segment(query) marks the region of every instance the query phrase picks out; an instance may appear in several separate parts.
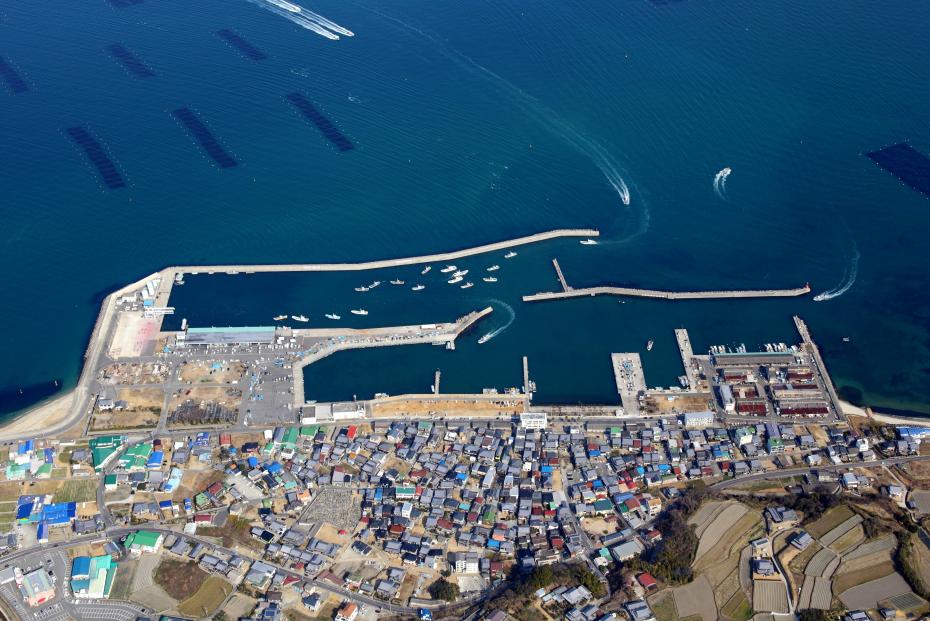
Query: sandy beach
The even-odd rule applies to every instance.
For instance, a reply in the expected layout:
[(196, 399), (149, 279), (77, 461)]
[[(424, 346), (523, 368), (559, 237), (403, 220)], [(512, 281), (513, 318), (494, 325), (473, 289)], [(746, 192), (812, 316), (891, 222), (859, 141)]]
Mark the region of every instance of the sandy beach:
[(23, 413), (7, 423), (0, 426), (0, 439), (10, 440), (20, 438), (28, 438), (30, 434), (50, 428), (64, 420), (69, 413), (73, 401), (74, 391), (68, 392)]
[(924, 426), (930, 426), (930, 419), (912, 418), (889, 415), (874, 411), (869, 408), (862, 408), (841, 400), (840, 402), (843, 413), (849, 416), (854, 416), (867, 417), (882, 423)]

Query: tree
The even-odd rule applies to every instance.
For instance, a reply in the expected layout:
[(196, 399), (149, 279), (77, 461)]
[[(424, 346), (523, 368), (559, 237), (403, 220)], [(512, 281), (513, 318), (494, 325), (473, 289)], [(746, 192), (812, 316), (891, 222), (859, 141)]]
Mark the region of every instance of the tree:
[(830, 621), (831, 618), (827, 611), (815, 609), (804, 609), (799, 612), (799, 617), (800, 621)]
[(455, 601), (459, 595), (459, 589), (458, 585), (448, 581), (444, 578), (440, 578), (431, 585), (428, 590), (431, 596), (435, 599), (439, 599), (450, 602)]

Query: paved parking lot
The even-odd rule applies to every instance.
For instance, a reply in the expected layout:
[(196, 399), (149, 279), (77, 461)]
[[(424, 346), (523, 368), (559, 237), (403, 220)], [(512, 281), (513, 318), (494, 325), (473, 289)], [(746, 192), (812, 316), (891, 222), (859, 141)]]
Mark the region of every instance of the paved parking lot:
[(96, 619), (103, 619), (115, 621), (131, 621), (141, 614), (139, 609), (121, 603), (99, 604), (79, 604), (75, 607), (75, 611), (80, 618), (89, 620)]

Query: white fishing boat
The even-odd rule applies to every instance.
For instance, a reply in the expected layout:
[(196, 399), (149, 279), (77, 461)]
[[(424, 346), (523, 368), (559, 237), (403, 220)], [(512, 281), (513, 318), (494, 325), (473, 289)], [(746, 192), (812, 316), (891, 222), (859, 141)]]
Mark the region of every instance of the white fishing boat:
[(418, 284), (410, 288), (413, 291), (420, 291), (426, 288), (425, 287), (425, 286), (421, 284)]
[(381, 284), (381, 281), (373, 281), (372, 283), (368, 285), (369, 289), (373, 289), (377, 287)]
[(469, 270), (465, 269), (466, 270), (459, 270), (454, 273), (453, 277), (465, 276), (464, 275), (468, 274)]
[(468, 281), (470, 282), (466, 282), (466, 284), (460, 286), (461, 289), (466, 289), (470, 288), (474, 286), (472, 282)]
[(485, 282), (492, 283), (496, 282), (499, 280), (497, 278), (493, 277), (484, 277), (482, 280)]
[(654, 341), (650, 339), (647, 343), (646, 347), (647, 351), (651, 351), (653, 347), (654, 343)]
[(424, 275), (428, 273), (431, 269), (431, 266), (427, 265), (421, 272), (421, 274)]
[(274, 321), (282, 321), (287, 319), (289, 315), (284, 314), (282, 315), (278, 315), (273, 318)]
[(489, 267), (488, 267), (486, 271), (491, 272), (496, 271), (500, 269), (500, 266), (496, 264)]
[(448, 266), (440, 270), (441, 273), (448, 273), (453, 272), (458, 268), (454, 265), (448, 265)]
[(325, 317), (332, 320), (340, 320), (341, 316), (337, 314), (328, 313), (324, 315), (326, 316)]
[(850, 338), (848, 337), (843, 337), (842, 340), (844, 342), (850, 342)]
[(368, 315), (368, 311), (364, 309), (353, 309), (350, 311), (352, 314), (359, 315)]
[(598, 242), (596, 240), (590, 239), (580, 240), (580, 244), (585, 245), (596, 245)]
[(355, 290), (357, 292), (366, 292), (370, 290), (369, 287), (363, 286), (359, 287), (356, 287)]
[(460, 276), (458, 276), (446, 281), (450, 284), (455, 284), (462, 281), (464, 279)]
[(404, 285), (405, 283), (405, 281), (399, 279), (395, 279), (390, 281), (390, 283), (393, 285)]
[(291, 318), (296, 321), (301, 322), (308, 322), (309, 318), (307, 316), (303, 315), (292, 315)]
[(483, 344), (492, 339), (495, 333), (491, 332), (487, 333), (478, 339), (478, 344)]
[(509, 259), (514, 257), (517, 256), (517, 252), (513, 251), (511, 251), (504, 255), (505, 260), (506, 259)]

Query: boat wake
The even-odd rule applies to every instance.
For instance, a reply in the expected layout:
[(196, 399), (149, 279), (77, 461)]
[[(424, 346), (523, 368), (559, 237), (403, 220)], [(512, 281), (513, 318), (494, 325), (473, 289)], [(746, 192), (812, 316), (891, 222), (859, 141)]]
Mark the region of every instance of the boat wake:
[(726, 190), (726, 183), (728, 176), (732, 173), (731, 168), (725, 167), (716, 174), (714, 178), (713, 185), (714, 191), (720, 198), (725, 200), (727, 199)]
[(492, 299), (491, 301), (492, 305), (498, 305), (503, 307), (508, 313), (508, 318), (505, 324), (502, 326), (493, 330), (485, 335), (481, 339), (482, 343), (486, 342), (501, 334), (513, 324), (516, 315), (514, 309), (508, 304), (500, 300)]
[(818, 294), (813, 298), (815, 302), (820, 302), (834, 299), (842, 295), (850, 289), (855, 282), (858, 271), (858, 263), (860, 258), (860, 254), (857, 247), (854, 250), (850, 264), (844, 272), (843, 278), (840, 284), (836, 288)]
[(284, 18), (304, 28), (331, 40), (338, 40), (341, 35), (350, 37), (355, 36), (353, 32), (320, 15), (297, 4), (286, 0), (247, 0), (250, 2)]
[[(536, 98), (500, 75), (464, 54), (452, 48), (438, 37), (394, 17), (370, 8), (374, 13), (385, 19), (434, 43), (445, 57), (470, 73), (482, 75), (504, 89), (526, 113), (546, 129), (567, 143), (595, 164), (625, 206), (631, 205), (631, 191), (623, 176), (622, 168), (610, 152), (594, 139), (584, 133)], [(630, 238), (643, 234), (649, 225), (649, 214), (644, 205), (640, 209), (638, 230)]]

